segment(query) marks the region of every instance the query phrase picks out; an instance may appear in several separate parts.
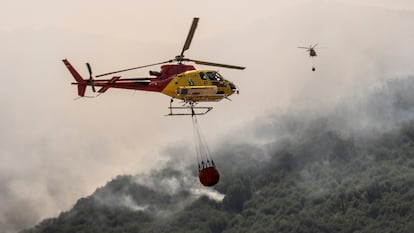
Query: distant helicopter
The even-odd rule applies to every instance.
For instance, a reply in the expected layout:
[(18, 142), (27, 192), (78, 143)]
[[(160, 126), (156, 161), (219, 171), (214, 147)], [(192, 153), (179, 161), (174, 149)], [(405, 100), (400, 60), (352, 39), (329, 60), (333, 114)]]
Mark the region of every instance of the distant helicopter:
[[(297, 48), (306, 49), (307, 52), (309, 52), (309, 56), (312, 58), (316, 57), (317, 55), (316, 50), (315, 52), (315, 48), (318, 44), (317, 42), (316, 44), (312, 46), (311, 44), (309, 47), (299, 47)], [(312, 71), (315, 71), (316, 69), (314, 65), (312, 67)]]
[[(91, 86), (94, 93), (96, 87), (100, 87), (97, 93), (104, 93), (110, 88), (116, 88), (147, 91), (160, 92), (171, 97), (170, 106), (170, 113), (167, 115), (203, 115), (210, 111), (213, 107), (194, 107), (198, 102), (221, 101), (219, 100), (226, 99), (234, 93), (238, 94), (238, 90), (235, 84), (225, 79), (216, 70), (196, 70), (195, 66), (182, 64), (185, 62), (193, 62), (197, 64), (204, 65), (243, 70), (245, 67), (216, 63), (186, 58), (184, 56), (184, 52), (189, 49), (193, 37), (199, 20), (199, 18), (194, 18), (181, 53), (173, 59), (157, 63), (125, 69), (94, 76), (99, 77), (157, 65), (161, 65), (161, 71), (149, 71), (150, 76), (155, 77), (133, 78), (129, 78), (121, 79), (121, 76), (114, 76), (110, 79), (105, 79), (95, 80), (92, 75), (92, 70), (90, 64), (86, 63), (89, 74), (89, 79), (83, 79), (66, 58), (63, 62), (76, 81), (72, 84), (78, 86), (78, 94), (81, 98), (85, 96), (85, 91), (87, 86)], [(182, 100), (184, 103), (182, 107), (173, 107), (172, 103), (174, 99)], [(190, 109), (191, 113), (174, 113), (173, 110), (180, 111), (184, 109)], [(196, 112), (195, 109), (203, 109), (205, 112)], [(178, 62), (176, 64), (166, 64), (166, 63)]]

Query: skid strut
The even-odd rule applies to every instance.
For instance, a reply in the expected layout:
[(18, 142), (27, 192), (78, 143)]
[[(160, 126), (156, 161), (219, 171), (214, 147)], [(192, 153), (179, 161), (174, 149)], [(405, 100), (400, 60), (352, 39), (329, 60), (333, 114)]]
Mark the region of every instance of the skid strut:
[[(188, 102), (188, 106), (173, 107), (172, 105), (173, 99), (171, 99), (170, 104), (171, 105), (167, 108), (171, 111), (170, 112), (167, 116), (187, 116), (187, 115), (191, 116), (200, 115), (204, 115), (213, 109), (213, 107), (201, 107), (195, 106), (196, 102)], [(176, 112), (173, 111), (176, 110)], [(197, 111), (200, 110), (202, 111)]]

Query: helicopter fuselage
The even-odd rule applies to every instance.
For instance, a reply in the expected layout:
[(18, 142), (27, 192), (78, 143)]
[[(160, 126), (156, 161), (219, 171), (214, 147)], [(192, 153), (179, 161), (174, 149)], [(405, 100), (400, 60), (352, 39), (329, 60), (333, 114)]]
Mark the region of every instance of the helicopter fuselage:
[(105, 79), (91, 80), (83, 79), (67, 60), (63, 60), (67, 67), (74, 77), (77, 82), (71, 83), (78, 86), (78, 92), (79, 96), (84, 96), (86, 86), (102, 87), (98, 91), (98, 93), (104, 93), (110, 88), (114, 88), (136, 90), (156, 92), (160, 92), (175, 99), (179, 99), (188, 102), (196, 102), (219, 101), (231, 95), (237, 91), (236, 86), (231, 82), (223, 78), (217, 71), (211, 70), (196, 70), (193, 65), (175, 64), (165, 65), (161, 66), (161, 72), (149, 72), (157, 76), (153, 78), (127, 78), (123, 79), (119, 76), (114, 76), (110, 79)]
[(316, 51), (314, 49), (310, 49), (309, 51), (309, 55), (312, 57), (313, 57), (317, 56)]
[(161, 92), (173, 98), (180, 99), (186, 101), (198, 102), (211, 101), (219, 101), (231, 95), (237, 91), (236, 87), (233, 83), (229, 81), (224, 79), (219, 73), (213, 70), (191, 70), (178, 74), (173, 78)]
[[(191, 65), (177, 64), (161, 65), (161, 72), (150, 72), (159, 76), (149, 79), (147, 83), (140, 80), (135, 82), (131, 80), (134, 85), (130, 85), (128, 82), (129, 79), (120, 79), (110, 87), (117, 88), (121, 88), (147, 91), (160, 92), (175, 99), (183, 100), (186, 102), (200, 102), (219, 101), (233, 94), (237, 89), (233, 83), (223, 78), (217, 71), (211, 70), (197, 70)], [(96, 82), (99, 80), (95, 80), (95, 85), (98, 86)]]

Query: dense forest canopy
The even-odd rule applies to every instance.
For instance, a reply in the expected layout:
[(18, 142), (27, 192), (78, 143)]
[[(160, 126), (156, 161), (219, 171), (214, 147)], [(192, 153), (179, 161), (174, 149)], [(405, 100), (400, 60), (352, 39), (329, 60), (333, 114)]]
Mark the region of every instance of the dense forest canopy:
[(44, 220), (36, 226), (21, 233), (72, 232), (208, 232), (216, 233), (255, 232), (414, 232), (414, 133), (414, 82), (413, 78), (389, 80), (380, 88), (374, 90), (356, 103), (345, 102), (326, 113), (305, 114), (309, 109), (289, 114), (268, 117), (261, 119), (262, 124), (253, 128), (240, 129), (246, 131), (245, 138), (234, 136), (235, 140), (227, 142), (217, 148), (221, 155), (215, 159), (221, 172), (221, 181), (213, 188), (203, 188), (197, 181), (194, 165), (184, 168), (174, 165), (157, 170), (148, 175), (123, 175), (115, 178), (89, 196), (78, 200), (72, 209), (61, 213), (58, 217)]

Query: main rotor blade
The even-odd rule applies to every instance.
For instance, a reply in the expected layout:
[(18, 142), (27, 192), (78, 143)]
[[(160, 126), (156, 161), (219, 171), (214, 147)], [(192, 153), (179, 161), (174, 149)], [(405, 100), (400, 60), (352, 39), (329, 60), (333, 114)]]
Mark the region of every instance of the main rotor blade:
[(310, 47), (296, 47), (299, 48), (306, 49), (310, 49)]
[(222, 67), (227, 68), (234, 69), (238, 69), (242, 70), (246, 68), (244, 67), (231, 65), (216, 63), (203, 61), (190, 59), (185, 59), (185, 61), (191, 61), (196, 63), (196, 64), (212, 66)]
[(317, 43), (311, 47), (313, 49), (314, 48), (319, 44)]
[(198, 24), (199, 18), (193, 18), (193, 21), (191, 26), (187, 37), (184, 45), (180, 56), (182, 57), (184, 56), (184, 52), (189, 49), (191, 42)]
[(174, 60), (167, 60), (169, 61), (165, 61), (157, 63), (141, 66), (125, 69), (112, 72), (101, 74), (94, 77), (99, 77), (109, 75), (118, 73), (132, 70), (148, 67), (152, 66), (159, 65), (167, 63), (170, 63)]

